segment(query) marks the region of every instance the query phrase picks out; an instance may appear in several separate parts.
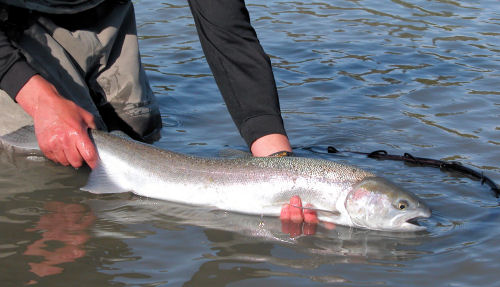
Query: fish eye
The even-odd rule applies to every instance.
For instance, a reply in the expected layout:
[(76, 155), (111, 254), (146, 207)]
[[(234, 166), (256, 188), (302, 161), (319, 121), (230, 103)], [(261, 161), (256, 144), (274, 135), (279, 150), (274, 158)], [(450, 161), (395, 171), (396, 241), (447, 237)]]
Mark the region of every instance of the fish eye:
[(397, 205), (398, 209), (402, 210), (406, 209), (409, 205), (409, 204), (406, 200), (402, 200), (400, 201), (399, 201)]

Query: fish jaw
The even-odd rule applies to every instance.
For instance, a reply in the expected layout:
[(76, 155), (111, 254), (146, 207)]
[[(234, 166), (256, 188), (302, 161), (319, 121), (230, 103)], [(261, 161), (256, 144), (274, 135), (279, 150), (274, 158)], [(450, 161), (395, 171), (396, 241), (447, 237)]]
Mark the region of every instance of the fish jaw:
[(431, 212), (427, 205), (418, 198), (412, 193), (405, 190), (384, 179), (377, 177), (371, 177), (363, 180), (352, 189), (347, 196), (344, 204), (354, 226), (364, 228), (375, 230), (409, 232), (425, 230), (425, 227), (416, 224), (416, 219), (430, 217)]
[(405, 231), (414, 232), (426, 230), (426, 226), (420, 226), (416, 221), (416, 219), (424, 218), (428, 218), (431, 216), (431, 212), (429, 208), (427, 207), (422, 207), (418, 212), (414, 212), (406, 214), (405, 215), (398, 218), (397, 219), (399, 223), (393, 225), (400, 227), (398, 229), (393, 231)]

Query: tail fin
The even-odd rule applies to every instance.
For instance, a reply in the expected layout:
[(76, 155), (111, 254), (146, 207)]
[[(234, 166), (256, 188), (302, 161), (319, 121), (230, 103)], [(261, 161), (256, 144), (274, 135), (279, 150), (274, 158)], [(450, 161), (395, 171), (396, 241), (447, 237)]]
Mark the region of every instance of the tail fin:
[(5, 135), (0, 136), (0, 148), (10, 151), (17, 154), (43, 156), (43, 154), (39, 148), (35, 133), (34, 127), (30, 125), (22, 127), (17, 130)]

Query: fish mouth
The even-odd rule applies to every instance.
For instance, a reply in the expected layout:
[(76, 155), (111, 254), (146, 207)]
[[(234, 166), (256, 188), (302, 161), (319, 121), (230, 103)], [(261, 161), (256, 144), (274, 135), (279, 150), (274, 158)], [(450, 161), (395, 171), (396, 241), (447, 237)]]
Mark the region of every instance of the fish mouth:
[(421, 211), (417, 214), (410, 214), (407, 216), (401, 218), (401, 228), (406, 231), (421, 231), (426, 230), (426, 226), (421, 226), (418, 220), (418, 219), (423, 218), (428, 218), (431, 216), (431, 212), (428, 208), (427, 210), (423, 210)]
[(426, 230), (426, 228), (425, 226), (421, 226), (418, 221), (418, 218), (422, 218), (420, 217), (417, 217), (409, 219), (401, 224), (402, 228), (407, 231), (419, 231)]

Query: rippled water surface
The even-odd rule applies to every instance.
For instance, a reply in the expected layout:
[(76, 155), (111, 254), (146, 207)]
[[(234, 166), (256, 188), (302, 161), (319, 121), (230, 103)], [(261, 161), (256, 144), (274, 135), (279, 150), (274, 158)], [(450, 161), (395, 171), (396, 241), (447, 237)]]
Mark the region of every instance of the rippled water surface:
[[(437, 169), (407, 165), (400, 162), (379, 161), (348, 153), (332, 155), (314, 153), (301, 148), (314, 146), (319, 150), (331, 144), (340, 150), (369, 151), (384, 149), (393, 154), (411, 153), (416, 156), (458, 161), (500, 182), (500, 5), (497, 0), (473, 1), (424, 0), (408, 1), (367, 0), (363, 1), (325, 1), (307, 2), (247, 1), (253, 24), (266, 51), (272, 60), (286, 126), (295, 151), (302, 156), (320, 157), (356, 165), (388, 178), (412, 191), (425, 200), (433, 211), (433, 216), (421, 223), (429, 228), (427, 232), (412, 234), (385, 233), (339, 227), (329, 230), (319, 227), (315, 235), (291, 237), (283, 233), (278, 220), (213, 211), (140, 198), (125, 194), (98, 197), (78, 190), (86, 181), (88, 170), (74, 170), (42, 161), (33, 161), (2, 154), (0, 158), (0, 280), (2, 286), (21, 286), (29, 284), (48, 286), (322, 286), (500, 286), (499, 264), (500, 212), (498, 201), (488, 187), (459, 174), (441, 172)], [(164, 125), (163, 136), (156, 146), (190, 154), (215, 156), (223, 148), (242, 149), (244, 145), (226, 110), (202, 53), (186, 1), (148, 1), (135, 1), (142, 56), (151, 84), (160, 101)]]

